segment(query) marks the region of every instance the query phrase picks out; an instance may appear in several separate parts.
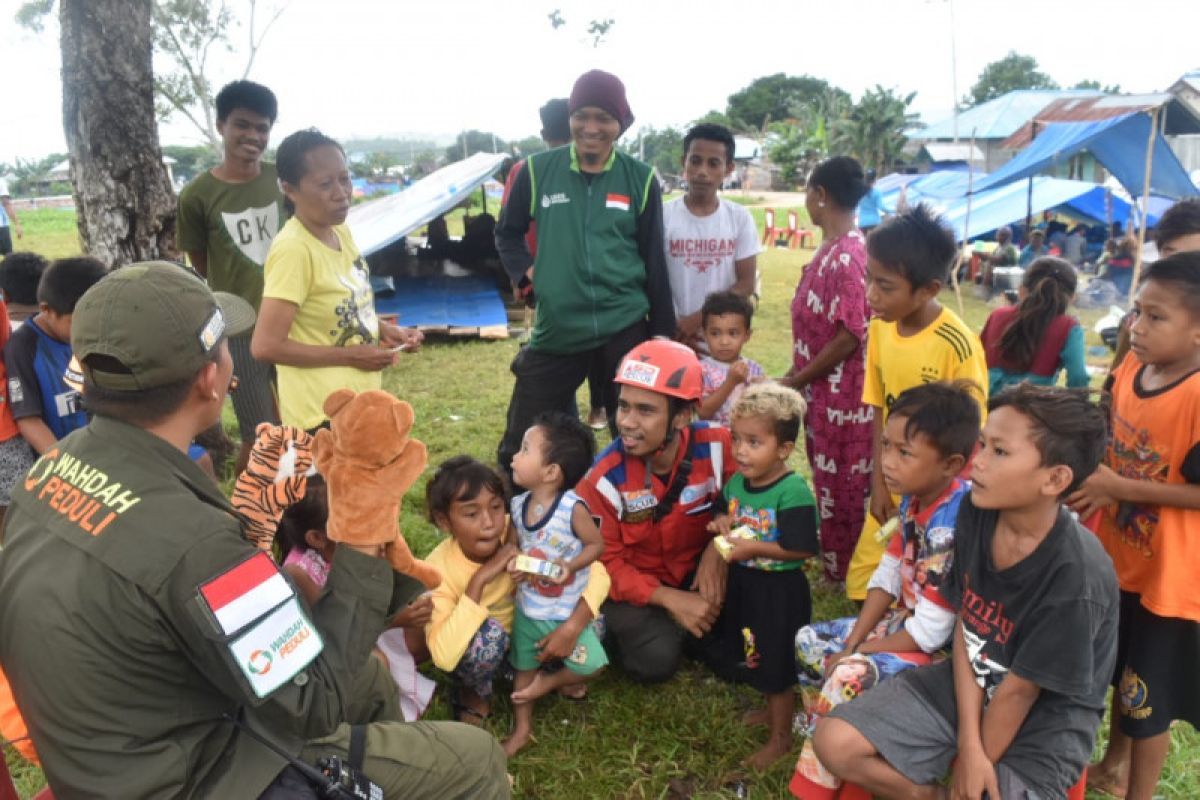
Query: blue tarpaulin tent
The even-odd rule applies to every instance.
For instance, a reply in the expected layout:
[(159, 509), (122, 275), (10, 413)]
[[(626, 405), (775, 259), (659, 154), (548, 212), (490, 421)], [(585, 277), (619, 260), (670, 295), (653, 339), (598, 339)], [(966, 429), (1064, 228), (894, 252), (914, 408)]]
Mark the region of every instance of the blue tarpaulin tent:
[[(1055, 123), (1038, 128), (1036, 137), (1027, 148), (998, 170), (974, 185), (973, 194), (981, 194), (993, 188), (1036, 175), (1086, 149), (1113, 174), (1125, 189), (1133, 196), (1141, 196), (1144, 184), (1146, 147), (1151, 127), (1150, 115), (1144, 111), (1092, 122)], [(1155, 138), (1150, 188), (1154, 194), (1170, 198), (1194, 196), (1200, 193), (1160, 133)]]
[[(921, 175), (889, 175), (876, 182), (887, 207), (894, 209), (898, 201), (901, 187), (905, 187), (906, 200), (910, 204), (925, 202), (942, 215), (959, 240), (976, 238), (1005, 225), (1016, 223), (1025, 218), (1029, 199), (1027, 181), (1005, 183), (971, 195), (970, 230), (965, 230), (967, 177), (965, 173), (941, 173)], [(1035, 175), (1033, 179), (1032, 208), (1035, 213), (1050, 209), (1064, 210), (1076, 217), (1082, 217), (1097, 223), (1105, 223), (1107, 216), (1105, 187), (1088, 182)], [(1113, 196), (1112, 201), (1112, 220), (1123, 225), (1130, 218), (1131, 206), (1124, 198)], [(1150, 224), (1154, 224), (1163, 210), (1162, 199), (1152, 197)], [(974, 185), (978, 186), (988, 178), (987, 174), (975, 173)]]

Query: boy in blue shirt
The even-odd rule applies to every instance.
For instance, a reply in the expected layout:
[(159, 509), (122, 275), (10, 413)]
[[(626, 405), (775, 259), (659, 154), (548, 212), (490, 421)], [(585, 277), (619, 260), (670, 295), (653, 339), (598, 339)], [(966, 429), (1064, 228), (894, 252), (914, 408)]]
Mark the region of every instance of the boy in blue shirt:
[(64, 377), (72, 357), (70, 341), (72, 316), (77, 302), (84, 293), (108, 272), (107, 266), (95, 258), (83, 256), (57, 260), (48, 267), (39, 281), (37, 294), (39, 312), (14, 332), (4, 349), (10, 407), (22, 437), (40, 454), (51, 448), (58, 439), (87, 424), (87, 416), (81, 407), (79, 393), (66, 384)]

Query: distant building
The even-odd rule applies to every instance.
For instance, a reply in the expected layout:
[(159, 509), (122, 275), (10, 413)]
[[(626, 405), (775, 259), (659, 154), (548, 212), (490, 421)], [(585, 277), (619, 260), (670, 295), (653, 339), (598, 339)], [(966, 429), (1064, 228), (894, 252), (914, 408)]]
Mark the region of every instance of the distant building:
[[(1200, 70), (1192, 70), (1181, 77), (1166, 90), (1181, 102), (1185, 104), (1196, 114), (1200, 116)], [(1200, 135), (1168, 136), (1168, 143), (1186, 169), (1192, 172), (1200, 170)]]
[(1012, 158), (1016, 151), (1003, 147), (1004, 142), (1036, 116), (1046, 106), (1058, 99), (1102, 96), (1102, 92), (1091, 90), (1017, 90), (958, 113), (956, 122), (953, 117), (938, 122), (925, 128), (911, 132), (908, 138), (916, 145), (923, 146), (932, 143), (970, 143), (972, 138), (982, 154), (982, 162), (972, 162), (971, 166), (991, 173)]

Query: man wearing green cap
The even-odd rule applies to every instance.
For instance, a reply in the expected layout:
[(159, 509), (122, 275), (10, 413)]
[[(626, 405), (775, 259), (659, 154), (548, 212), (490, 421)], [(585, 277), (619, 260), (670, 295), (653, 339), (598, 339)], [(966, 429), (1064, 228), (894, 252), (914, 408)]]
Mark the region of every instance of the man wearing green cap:
[(509, 797), (503, 753), (489, 733), (455, 723), (400, 723), (394, 685), (370, 650), (409, 588), (376, 552), (339, 545), (324, 593), (311, 608), (304, 606), (272, 560), (248, 542), (229, 502), (185, 454), (191, 438), (218, 420), (233, 372), (226, 339), (254, 324), (250, 305), (231, 295), (214, 296), (195, 275), (175, 265), (158, 262), (124, 267), (98, 283), (76, 304), (71, 342), (84, 376), (83, 396), (94, 420), (45, 453), (14, 491), (4, 550), (0, 552), (0, 655), (52, 788), (59, 796), (252, 798), (295, 797), (302, 773), (275, 749), (309, 764), (330, 756), (357, 761), (387, 797)]

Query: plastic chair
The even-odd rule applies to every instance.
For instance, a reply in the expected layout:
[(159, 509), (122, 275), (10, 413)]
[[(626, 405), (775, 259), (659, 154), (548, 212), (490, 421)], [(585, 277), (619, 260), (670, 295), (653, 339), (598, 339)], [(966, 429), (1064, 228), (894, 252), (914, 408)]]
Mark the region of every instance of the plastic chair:
[(765, 209), (764, 214), (764, 230), (762, 238), (762, 245), (774, 246), (781, 232), (776, 226), (775, 210), (771, 209)]
[(783, 231), (785, 241), (790, 248), (794, 250), (797, 246), (806, 247), (811, 247), (814, 237), (813, 231), (799, 226), (798, 217), (798, 213), (794, 210), (788, 210), (788, 225), (787, 229)]

